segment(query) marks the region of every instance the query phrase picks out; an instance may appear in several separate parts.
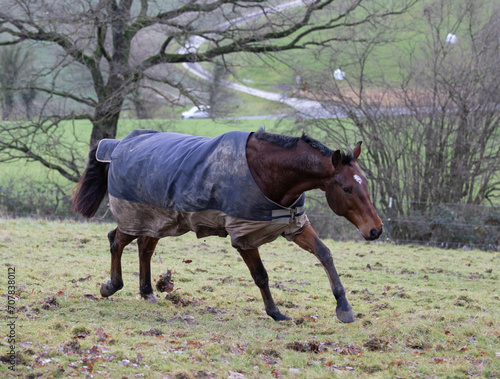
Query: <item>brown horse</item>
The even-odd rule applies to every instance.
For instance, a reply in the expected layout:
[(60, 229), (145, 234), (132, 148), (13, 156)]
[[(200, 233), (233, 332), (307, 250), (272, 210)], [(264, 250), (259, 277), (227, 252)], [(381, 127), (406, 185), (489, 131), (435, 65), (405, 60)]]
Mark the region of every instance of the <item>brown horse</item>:
[[(345, 296), (345, 291), (335, 268), (331, 253), (318, 237), (298, 202), (309, 189), (320, 189), (325, 192), (328, 204), (337, 215), (345, 217), (356, 226), (367, 241), (377, 239), (382, 232), (382, 223), (375, 210), (368, 193), (367, 182), (356, 163), (361, 151), (361, 141), (346, 153), (331, 150), (307, 135), (297, 138), (271, 134), (259, 129), (259, 132), (238, 135), (243, 142), (230, 143), (243, 145), (243, 167), (247, 167), (250, 174), (241, 176), (235, 152), (224, 147), (227, 154), (219, 152), (209, 155), (216, 157), (207, 164), (218, 175), (215, 184), (205, 178), (203, 182), (211, 196), (225, 190), (219, 188), (219, 181), (229, 178), (229, 190), (245, 192), (244, 199), (252, 196), (247, 188), (259, 193), (263, 200), (276, 207), (263, 220), (244, 215), (232, 214), (234, 208), (243, 208), (247, 205), (232, 199), (227, 212), (210, 200), (205, 209), (166, 209), (137, 195), (132, 200), (125, 195), (129, 188), (155, 178), (163, 172), (164, 162), (155, 166), (148, 166), (160, 151), (174, 151), (163, 147), (162, 138), (171, 139), (182, 137), (171, 133), (145, 134), (151, 131), (140, 131), (121, 141), (111, 139), (113, 155), (105, 155), (106, 145), (91, 150), (85, 172), (75, 190), (73, 201), (73, 210), (87, 217), (93, 217), (109, 188), (110, 206), (119, 226), (108, 234), (111, 248), (111, 279), (101, 285), (101, 295), (107, 298), (123, 287), (121, 268), (121, 255), (126, 245), (138, 238), (140, 269), (140, 294), (150, 302), (157, 302), (151, 285), (150, 260), (160, 237), (185, 234), (189, 230), (196, 232), (199, 238), (209, 235), (231, 236), (232, 243), (241, 255), (262, 295), (267, 315), (278, 321), (290, 319), (279, 311), (270, 293), (268, 275), (260, 257), (258, 247), (282, 235), (316, 256), (323, 266), (329, 279), (332, 291), (337, 301), (336, 313), (341, 322), (354, 322), (352, 309)], [(148, 147), (146, 158), (131, 158), (130, 154), (140, 143), (139, 138), (149, 138), (155, 147)], [(180, 159), (167, 155), (166, 161), (175, 161), (176, 176), (187, 174), (178, 167)], [(190, 143), (205, 144), (212, 139), (191, 136)], [(122, 176), (118, 166), (120, 160), (130, 166)], [(170, 183), (160, 185), (162, 192), (170, 192), (175, 185)], [(194, 174), (187, 177), (189, 182), (195, 179)], [(194, 192), (202, 197), (202, 192), (198, 189)], [(191, 197), (185, 191), (182, 197)], [(203, 151), (201, 146), (195, 151)], [(183, 146), (180, 141), (176, 146)]]

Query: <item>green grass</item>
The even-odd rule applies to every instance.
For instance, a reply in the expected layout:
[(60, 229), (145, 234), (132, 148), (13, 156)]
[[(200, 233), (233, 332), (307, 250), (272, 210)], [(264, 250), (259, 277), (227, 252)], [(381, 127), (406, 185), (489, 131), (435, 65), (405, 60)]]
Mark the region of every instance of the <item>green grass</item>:
[[(315, 258), (288, 241), (279, 240), (262, 248), (261, 253), (270, 276), (271, 290), (282, 312), (293, 318), (290, 322), (275, 323), (265, 314), (259, 292), (242, 261), (227, 239), (213, 238), (199, 241), (191, 234), (179, 238), (161, 240), (153, 259), (153, 278), (172, 269), (176, 296), (186, 304), (175, 304), (163, 295), (155, 306), (138, 299), (138, 259), (135, 245), (128, 246), (123, 256), (124, 288), (109, 299), (100, 299), (98, 285), (109, 278), (109, 254), (106, 233), (115, 226), (108, 223), (51, 222), (29, 219), (0, 219), (0, 254), (3, 270), (0, 279), (3, 307), (7, 309), (7, 274), (9, 269), (16, 268), (16, 350), (21, 362), (12, 373), (6, 364), (0, 364), (1, 375), (57, 377), (84, 376), (120, 378), (142, 375), (147, 378), (235, 377), (238, 371), (248, 378), (321, 378), (337, 374), (352, 378), (366, 375), (377, 378), (398, 377), (488, 377), (500, 374), (500, 345), (499, 254), (477, 251), (441, 250), (422, 247), (367, 243), (340, 243), (327, 240), (357, 318), (355, 323), (343, 324), (335, 318), (335, 302), (325, 274)], [(8, 349), (5, 339), (0, 348), (1, 361), (6, 360)], [(1, 328), (3, 337), (9, 333), (5, 321)]]

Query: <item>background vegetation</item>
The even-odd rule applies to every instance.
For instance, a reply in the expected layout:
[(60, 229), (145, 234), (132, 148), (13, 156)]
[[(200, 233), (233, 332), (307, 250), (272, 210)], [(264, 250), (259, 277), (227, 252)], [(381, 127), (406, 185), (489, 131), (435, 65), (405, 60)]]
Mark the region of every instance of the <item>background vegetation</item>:
[[(286, 31), (277, 39), (271, 38), (266, 49), (256, 51), (252, 42), (242, 48), (228, 42), (247, 34), (257, 19), (233, 25), (231, 38), (226, 31), (217, 36), (231, 49), (220, 56), (209, 57), (216, 49), (213, 40), (198, 46), (189, 38), (195, 30), (174, 31), (170, 23), (158, 68), (151, 67), (136, 76), (132, 75), (140, 60), (136, 54), (152, 54), (165, 36), (149, 25), (176, 18), (199, 31), (211, 23), (198, 23), (197, 16), (206, 15), (208, 9), (191, 10), (188, 17), (182, 16), (186, 10), (174, 3), (166, 14), (153, 7), (143, 8), (130, 2), (131, 9), (114, 9), (111, 1), (80, 21), (83, 28), (76, 35), (64, 20), (72, 14), (65, 6), (36, 20), (44, 31), (50, 24), (66, 42), (62, 42), (49, 33), (31, 34), (30, 24), (10, 23), (9, 13), (0, 15), (9, 27), (3, 29), (0, 38), (1, 89), (4, 121), (0, 126), (0, 203), (5, 213), (67, 216), (67, 195), (82, 171), (90, 138), (106, 125), (110, 126), (107, 136), (122, 137), (136, 127), (210, 135), (233, 129), (255, 130), (263, 123), (272, 131), (296, 135), (305, 131), (333, 148), (345, 148), (359, 140), (364, 140), (364, 152), (360, 164), (370, 180), (372, 197), (384, 219), (392, 218), (391, 239), (460, 247), (465, 245), (497, 250), (500, 245), (500, 211), (498, 207), (500, 182), (499, 71), (499, 7), (496, 1), (428, 0), (384, 5), (383, 9), (375, 2), (347, 2), (343, 5), (325, 2), (308, 5), (307, 11), (324, 6), (321, 12), (314, 11), (303, 27), (293, 31), (290, 25), (300, 19), (304, 9), (295, 7), (268, 14), (268, 25), (258, 16), (263, 33), (279, 23)], [(298, 97), (313, 100), (334, 118), (307, 118), (281, 102), (265, 100), (228, 89), (223, 83), (227, 79), (280, 94), (282, 98)], [(322, 235), (342, 239), (353, 238), (348, 225), (337, 219), (333, 228), (322, 194), (311, 194), (309, 211)], [(211, 104), (213, 122), (178, 121), (181, 110), (189, 107), (189, 102)], [(100, 56), (99, 77), (105, 78), (109, 101), (94, 93), (101, 85), (88, 86), (88, 71)], [(213, 79), (204, 81), (187, 72), (180, 62), (200, 62)], [(286, 114), (295, 120), (237, 120), (233, 117)], [(125, 31), (107, 23), (115, 15), (128, 13)], [(334, 80), (332, 73), (340, 68), (347, 74), (342, 81)], [(113, 81), (113, 72), (128, 78), (119, 87)], [(123, 31), (127, 40), (117, 47), (111, 43)], [(238, 16), (213, 13), (210, 22)], [(129, 60), (120, 53), (128, 43), (132, 55)], [(85, 39), (94, 51), (82, 47), (76, 38)], [(35, 55), (44, 69), (39, 71), (33, 65)], [(68, 47), (71, 41), (83, 57)], [(105, 109), (110, 102), (120, 110)], [(260, 7), (242, 12), (248, 15)], [(454, 35), (454, 43), (448, 42), (449, 35)], [(106, 24), (115, 34), (106, 33)], [(18, 180), (19, 172), (23, 172), (23, 180)], [(94, 15), (100, 22), (90, 22)], [(115, 95), (122, 99), (115, 104)], [(393, 209), (388, 210), (391, 197)]]

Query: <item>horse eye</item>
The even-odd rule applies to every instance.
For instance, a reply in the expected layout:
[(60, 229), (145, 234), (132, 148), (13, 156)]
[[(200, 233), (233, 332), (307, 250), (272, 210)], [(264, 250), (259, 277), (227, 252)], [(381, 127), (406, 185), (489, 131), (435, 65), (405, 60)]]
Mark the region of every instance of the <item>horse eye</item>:
[(343, 190), (345, 193), (351, 193), (351, 191), (348, 187), (344, 187)]

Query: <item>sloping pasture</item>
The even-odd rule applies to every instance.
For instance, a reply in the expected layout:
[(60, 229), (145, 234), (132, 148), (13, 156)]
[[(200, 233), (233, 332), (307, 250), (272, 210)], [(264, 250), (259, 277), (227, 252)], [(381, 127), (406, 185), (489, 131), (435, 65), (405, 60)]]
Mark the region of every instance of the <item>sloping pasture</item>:
[[(0, 252), (2, 272), (0, 276), (1, 307), (6, 315), (1, 327), (0, 372), (3, 377), (40, 377), (253, 378), (316, 378), (340, 375), (347, 377), (488, 377), (500, 374), (500, 287), (499, 280), (500, 254), (480, 251), (442, 250), (418, 246), (398, 246), (382, 243), (343, 243), (327, 240), (357, 318), (353, 324), (343, 324), (335, 318), (335, 302), (325, 274), (315, 257), (287, 241), (279, 240), (262, 248), (261, 254), (268, 271), (273, 294), (281, 310), (294, 320), (278, 323), (266, 316), (259, 293), (245, 265), (227, 239), (211, 238), (198, 240), (191, 234), (175, 239), (162, 239), (154, 256), (152, 269), (155, 280), (171, 269), (175, 290), (167, 296), (161, 293), (159, 303), (152, 305), (138, 299), (138, 258), (135, 244), (128, 246), (123, 257), (124, 289), (107, 300), (99, 296), (99, 284), (108, 279), (110, 263), (106, 233), (115, 226), (109, 223), (52, 222), (22, 218), (0, 220)], [(8, 338), (15, 340), (12, 356)]]

